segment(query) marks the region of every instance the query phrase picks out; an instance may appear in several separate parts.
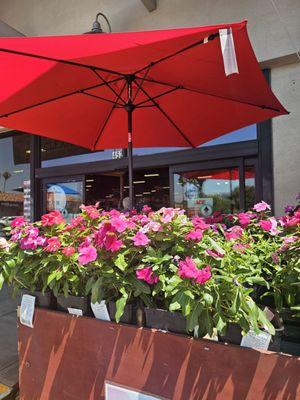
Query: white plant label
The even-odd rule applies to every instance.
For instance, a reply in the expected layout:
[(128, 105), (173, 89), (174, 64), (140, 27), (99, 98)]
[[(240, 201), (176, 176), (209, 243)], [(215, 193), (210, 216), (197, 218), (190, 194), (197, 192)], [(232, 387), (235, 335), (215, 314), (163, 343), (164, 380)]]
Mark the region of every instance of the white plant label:
[(68, 308), (69, 315), (70, 314), (78, 316), (83, 316), (83, 311), (81, 309), (73, 308)]
[(105, 400), (162, 400), (161, 398), (151, 395), (146, 394), (139, 392), (126, 388), (109, 383), (105, 383)]
[(266, 315), (267, 318), (270, 322), (274, 317), (274, 313), (267, 307), (265, 307), (263, 311)]
[(31, 328), (33, 328), (33, 321), (35, 306), (35, 302), (36, 298), (33, 296), (25, 294), (22, 297), (20, 312), (20, 323)]
[(100, 301), (102, 302), (91, 303), (91, 307), (94, 314), (95, 318), (101, 320), (110, 321), (110, 317), (108, 311), (105, 301), (105, 300)]
[(250, 330), (242, 339), (241, 344), (242, 347), (255, 348), (253, 349), (267, 350), (269, 346), (271, 338), (271, 336), (268, 332), (262, 331), (258, 334), (257, 335), (254, 331)]

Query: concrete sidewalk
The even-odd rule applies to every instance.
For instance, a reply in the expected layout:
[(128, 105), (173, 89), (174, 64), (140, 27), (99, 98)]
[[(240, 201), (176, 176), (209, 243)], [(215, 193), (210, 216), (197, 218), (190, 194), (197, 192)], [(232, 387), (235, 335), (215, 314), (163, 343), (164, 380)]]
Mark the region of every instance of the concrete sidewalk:
[[(0, 292), (0, 386), (7, 386), (10, 388), (14, 388), (18, 383), (18, 362), (17, 339), (17, 300), (12, 298), (10, 289), (5, 285)], [(1, 392), (0, 394), (0, 400), (1, 398)]]

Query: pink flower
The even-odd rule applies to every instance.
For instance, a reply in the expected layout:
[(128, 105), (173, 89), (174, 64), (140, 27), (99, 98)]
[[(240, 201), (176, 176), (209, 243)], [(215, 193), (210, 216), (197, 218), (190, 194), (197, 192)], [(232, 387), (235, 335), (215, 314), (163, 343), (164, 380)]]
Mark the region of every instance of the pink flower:
[(124, 216), (119, 216), (117, 217), (113, 217), (111, 220), (111, 224), (116, 230), (116, 231), (120, 233), (125, 231), (126, 230), (128, 226), (128, 222)]
[(225, 253), (223, 254), (216, 251), (213, 251), (209, 249), (206, 249), (206, 253), (212, 257), (215, 258), (223, 258), (225, 254)]
[(27, 226), (24, 231), (28, 236), (35, 238), (39, 235), (39, 229), (36, 227), (31, 226)]
[(259, 222), (259, 226), (265, 231), (270, 231), (272, 229), (272, 225), (271, 221), (267, 220), (262, 220)]
[(279, 258), (277, 254), (275, 253), (274, 252), (271, 256), (273, 261), (275, 264), (279, 264)]
[(37, 245), (40, 246), (44, 247), (45, 246), (47, 242), (47, 238), (43, 236), (38, 236), (36, 239)]
[(47, 242), (47, 246), (45, 247), (45, 251), (50, 252), (55, 252), (60, 248), (61, 244), (61, 243), (58, 237), (54, 236), (52, 237), (50, 237)]
[(142, 280), (148, 283), (149, 284), (155, 284), (159, 281), (159, 277), (153, 272), (151, 267), (144, 267), (146, 268), (136, 270), (136, 273), (137, 279)]
[(154, 221), (150, 221), (146, 226), (145, 224), (145, 228), (149, 229), (148, 230), (149, 232), (149, 230), (154, 232), (158, 232), (162, 230), (162, 227), (160, 223)]
[(70, 247), (65, 247), (62, 251), (63, 254), (68, 257), (72, 256), (75, 252), (75, 248), (72, 246), (68, 246)]
[(239, 238), (243, 235), (244, 231), (242, 227), (238, 226), (234, 226), (231, 228), (226, 232), (225, 231), (225, 236), (226, 240), (234, 240)]
[(147, 205), (144, 205), (142, 209), (142, 212), (146, 214), (149, 214), (152, 210), (152, 208)]
[(150, 240), (143, 232), (139, 231), (138, 231), (132, 239), (134, 243), (135, 246), (146, 246), (150, 241)]
[(185, 237), (186, 240), (192, 240), (190, 241), (200, 242), (203, 236), (202, 230), (196, 229), (188, 233)]
[(16, 217), (11, 223), (11, 227), (15, 228), (17, 227), (21, 227), (25, 225), (26, 223), (26, 221), (24, 217)]
[(196, 278), (197, 276), (197, 272), (198, 270), (196, 265), (192, 259), (193, 258), (188, 257), (187, 256), (185, 260), (181, 260), (179, 263), (178, 275), (182, 278), (190, 278), (188, 279)]
[(37, 243), (36, 238), (34, 238), (27, 236), (29, 237), (22, 238), (20, 242), (20, 248), (23, 250), (35, 250), (37, 247)]
[(106, 235), (104, 240), (103, 243), (106, 250), (110, 250), (111, 252), (115, 252), (119, 250), (123, 244), (122, 240), (118, 240), (116, 234), (112, 232), (108, 232)]
[(64, 222), (65, 222), (63, 217), (60, 212), (56, 210), (42, 216), (41, 220), (43, 226), (49, 226), (58, 225)]
[(193, 226), (194, 224), (195, 229), (205, 230), (209, 228), (210, 226), (209, 224), (205, 223), (204, 219), (200, 217), (197, 216), (192, 219)]
[(196, 278), (196, 282), (203, 285), (204, 284), (210, 279), (212, 275), (211, 273), (211, 269), (210, 265), (207, 265), (206, 267), (200, 270), (198, 270)]
[(79, 249), (79, 255), (78, 260), (80, 265), (85, 265), (91, 262), (96, 260), (97, 256), (97, 251), (95, 247), (91, 246), (86, 246), (88, 247), (83, 247)]
[(283, 238), (284, 242), (285, 243), (287, 244), (292, 243), (298, 240), (299, 238), (296, 236), (288, 236)]
[(270, 205), (263, 201), (260, 202), (254, 205), (254, 207), (253, 207), (255, 211), (260, 212), (262, 211), (271, 210), (271, 209)]
[(244, 227), (245, 227), (250, 224), (251, 220), (251, 218), (253, 218), (254, 217), (250, 215), (252, 214), (246, 213), (239, 213), (238, 215), (238, 219), (241, 226)]
[(82, 211), (86, 212), (89, 218), (93, 220), (94, 219), (96, 219), (100, 217), (100, 213), (95, 206), (89, 206), (81, 205), (80, 208)]
[(176, 214), (175, 209), (171, 208), (167, 208), (163, 207), (160, 211), (162, 214), (161, 220), (163, 223), (167, 223), (171, 222), (173, 218), (174, 218)]

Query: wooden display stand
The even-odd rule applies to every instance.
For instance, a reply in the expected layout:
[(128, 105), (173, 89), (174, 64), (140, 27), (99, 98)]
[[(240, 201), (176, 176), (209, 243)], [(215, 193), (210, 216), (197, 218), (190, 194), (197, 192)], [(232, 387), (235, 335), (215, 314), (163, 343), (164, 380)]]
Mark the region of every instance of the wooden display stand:
[(19, 325), (20, 378), (20, 400), (105, 400), (105, 381), (164, 399), (176, 400), (233, 399), (239, 400), (248, 399), (300, 399), (300, 358), (274, 353), (264, 352), (203, 340), (196, 340), (186, 337), (132, 326), (116, 324), (83, 317), (78, 318), (64, 313), (37, 309), (35, 313), (33, 329)]

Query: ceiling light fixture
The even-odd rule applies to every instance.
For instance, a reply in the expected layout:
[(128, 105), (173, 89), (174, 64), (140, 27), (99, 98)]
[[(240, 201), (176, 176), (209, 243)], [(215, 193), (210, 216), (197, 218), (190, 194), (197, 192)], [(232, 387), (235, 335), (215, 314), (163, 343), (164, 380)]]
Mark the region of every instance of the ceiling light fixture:
[(157, 177), (160, 175), (157, 173), (154, 173), (150, 174), (145, 174), (144, 177)]

